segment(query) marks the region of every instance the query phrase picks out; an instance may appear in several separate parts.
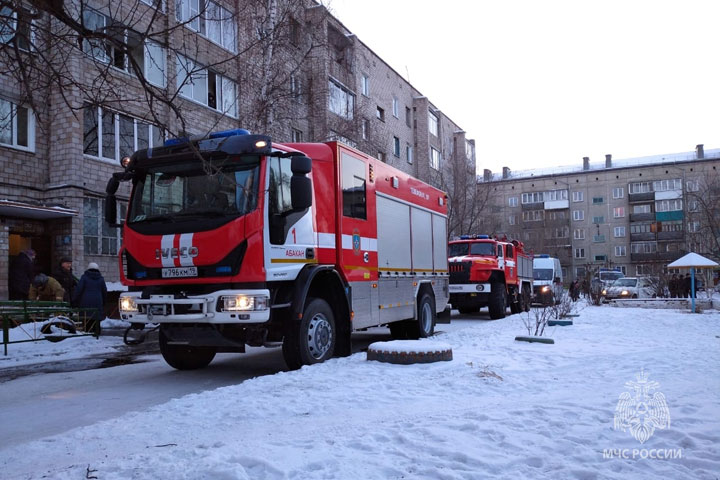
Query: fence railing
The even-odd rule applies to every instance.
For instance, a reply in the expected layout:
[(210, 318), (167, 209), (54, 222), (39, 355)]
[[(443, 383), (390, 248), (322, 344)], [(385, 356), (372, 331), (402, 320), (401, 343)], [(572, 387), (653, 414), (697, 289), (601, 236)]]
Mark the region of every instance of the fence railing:
[[(22, 301), (6, 301), (0, 302), (0, 321), (2, 328), (2, 342), (4, 349), (4, 355), (8, 356), (8, 344), (44, 341), (58, 342), (67, 338), (89, 336), (99, 337), (100, 331), (100, 323), (90, 321), (96, 309), (88, 308), (74, 308), (65, 302), (39, 301)], [(14, 339), (9, 338), (12, 330)]]

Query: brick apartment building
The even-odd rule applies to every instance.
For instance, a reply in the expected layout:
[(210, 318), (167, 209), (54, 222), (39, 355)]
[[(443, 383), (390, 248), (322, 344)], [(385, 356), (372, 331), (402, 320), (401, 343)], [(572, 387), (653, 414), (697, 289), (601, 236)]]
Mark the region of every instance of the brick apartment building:
[(507, 166), (500, 175), (485, 169), (479, 188), (489, 189), (494, 200), (489, 209), (496, 221), (494, 228), (498, 234), (521, 240), (536, 253), (547, 253), (560, 259), (566, 281), (572, 281), (600, 268), (618, 268), (628, 276), (660, 274), (667, 264), (690, 251), (716, 259), (720, 256), (717, 246), (720, 212), (717, 207), (720, 196), (720, 149), (706, 151), (701, 144), (692, 152), (614, 161), (609, 154), (603, 163), (592, 163), (584, 157), (582, 165), (512, 172)]
[[(430, 183), (453, 190), (452, 162), (459, 162), (467, 175), (474, 178), (475, 166), (474, 142), (432, 102), (413, 87), (321, 6), (309, 0), (262, 2), (251, 0), (137, 0), (107, 1), (77, 0), (64, 3), (68, 18), (80, 21), (84, 29), (73, 29), (66, 20), (22, 6), (0, 10), (0, 84), (0, 300), (8, 297), (8, 272), (10, 259), (29, 246), (37, 251), (37, 269), (49, 274), (62, 256), (72, 256), (75, 273), (79, 275), (90, 261), (98, 263), (107, 281), (118, 281), (117, 252), (122, 240), (120, 230), (109, 228), (102, 218), (106, 180), (119, 168), (119, 159), (135, 150), (160, 145), (168, 136), (193, 135), (240, 127), (267, 134), (278, 142), (342, 140)], [(127, 184), (118, 192), (121, 203), (130, 197)], [(271, 13), (263, 8), (268, 3), (276, 7)]]

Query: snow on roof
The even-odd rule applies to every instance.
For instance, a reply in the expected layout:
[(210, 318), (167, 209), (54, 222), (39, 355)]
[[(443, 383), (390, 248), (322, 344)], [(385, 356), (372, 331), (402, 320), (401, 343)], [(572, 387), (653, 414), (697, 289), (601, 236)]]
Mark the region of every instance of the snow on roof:
[[(560, 166), (538, 169), (531, 169), (514, 171), (510, 170), (508, 179), (517, 179), (553, 175), (580, 173), (591, 171), (606, 170), (619, 168), (638, 167), (660, 164), (680, 163), (701, 160), (716, 159), (720, 159), (720, 148), (704, 150), (704, 159), (698, 159), (695, 151), (670, 154), (664, 154), (624, 159), (612, 159), (611, 168), (607, 168), (604, 160), (601, 162), (590, 162), (588, 170), (584, 170), (582, 163), (578, 164)], [(492, 173), (489, 181), (494, 181), (503, 180), (502, 173)], [(483, 176), (479, 176), (482, 182), (484, 180)]]
[(696, 253), (691, 252), (676, 260), (668, 265), (668, 267), (673, 268), (686, 268), (690, 267), (703, 268), (711, 268), (720, 266), (718, 263), (713, 261)]

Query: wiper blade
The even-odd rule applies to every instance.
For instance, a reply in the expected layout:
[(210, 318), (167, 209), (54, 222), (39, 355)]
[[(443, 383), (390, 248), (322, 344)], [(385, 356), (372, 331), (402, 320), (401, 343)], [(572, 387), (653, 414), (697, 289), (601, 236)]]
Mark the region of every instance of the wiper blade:
[(155, 215), (147, 217), (143, 215), (136, 216), (131, 223), (135, 223), (154, 222), (166, 220), (174, 221), (174, 216), (167, 214), (162, 214), (158, 215)]

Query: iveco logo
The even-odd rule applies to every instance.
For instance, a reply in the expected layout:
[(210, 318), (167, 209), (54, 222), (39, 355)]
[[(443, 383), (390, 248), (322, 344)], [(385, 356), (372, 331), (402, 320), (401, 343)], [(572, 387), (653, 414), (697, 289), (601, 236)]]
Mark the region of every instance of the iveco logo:
[(199, 253), (199, 249), (193, 245), (189, 247), (173, 248), (168, 248), (156, 249), (155, 254), (155, 259), (168, 258), (192, 258), (197, 257)]

